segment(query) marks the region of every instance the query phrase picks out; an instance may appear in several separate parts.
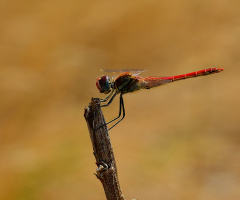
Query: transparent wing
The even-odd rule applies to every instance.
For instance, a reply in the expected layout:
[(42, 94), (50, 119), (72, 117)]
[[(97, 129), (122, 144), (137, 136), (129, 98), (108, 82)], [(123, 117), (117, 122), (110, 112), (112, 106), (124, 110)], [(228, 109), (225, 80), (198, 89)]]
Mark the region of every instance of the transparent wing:
[(101, 69), (100, 71), (108, 73), (113, 73), (117, 74), (115, 73), (119, 74), (123, 73), (128, 72), (135, 76), (136, 76), (143, 72), (147, 71), (148, 70), (136, 69), (123, 69), (119, 70), (111, 69)]

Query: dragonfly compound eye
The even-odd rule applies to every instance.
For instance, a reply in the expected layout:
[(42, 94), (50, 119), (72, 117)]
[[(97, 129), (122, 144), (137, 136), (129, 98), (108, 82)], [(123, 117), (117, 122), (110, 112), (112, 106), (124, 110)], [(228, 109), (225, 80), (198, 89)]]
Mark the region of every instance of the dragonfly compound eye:
[(106, 94), (110, 92), (111, 90), (111, 82), (108, 76), (103, 76), (99, 78), (98, 77), (96, 84), (97, 88), (99, 89), (100, 93), (104, 93)]

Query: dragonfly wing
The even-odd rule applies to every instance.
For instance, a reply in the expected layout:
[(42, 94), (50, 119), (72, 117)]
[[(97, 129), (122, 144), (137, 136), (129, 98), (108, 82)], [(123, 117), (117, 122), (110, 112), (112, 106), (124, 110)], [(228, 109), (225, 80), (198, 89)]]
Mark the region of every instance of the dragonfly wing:
[(106, 72), (109, 73), (115, 73), (119, 74), (123, 73), (128, 72), (135, 76), (136, 76), (143, 72), (147, 71), (148, 70), (136, 69), (123, 69), (119, 70), (111, 69), (101, 69), (100, 71)]

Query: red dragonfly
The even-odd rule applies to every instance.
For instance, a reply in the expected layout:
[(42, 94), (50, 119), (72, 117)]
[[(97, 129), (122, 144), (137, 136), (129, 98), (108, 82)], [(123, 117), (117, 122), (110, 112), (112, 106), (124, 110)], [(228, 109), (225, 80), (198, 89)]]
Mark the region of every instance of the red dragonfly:
[[(110, 105), (117, 94), (120, 94), (120, 104), (119, 115), (115, 118), (107, 123), (108, 124), (117, 120), (119, 120), (115, 124), (108, 129), (109, 130), (118, 124), (125, 116), (124, 102), (122, 96), (127, 93), (135, 92), (141, 89), (148, 89), (166, 84), (172, 82), (176, 81), (200, 76), (204, 76), (220, 72), (224, 70), (223, 68), (209, 68), (189, 73), (180, 75), (165, 77), (149, 77), (143, 78), (137, 75), (146, 70), (129, 70), (117, 71), (123, 73), (115, 79), (111, 81), (109, 77), (105, 75), (97, 79), (96, 85), (100, 93), (109, 94), (106, 98), (100, 100), (100, 102), (108, 102), (100, 106), (105, 107)], [(110, 70), (103, 70), (109, 72), (117, 72)], [(119, 119), (121, 116), (122, 115), (122, 119)], [(104, 125), (97, 128), (104, 126)]]

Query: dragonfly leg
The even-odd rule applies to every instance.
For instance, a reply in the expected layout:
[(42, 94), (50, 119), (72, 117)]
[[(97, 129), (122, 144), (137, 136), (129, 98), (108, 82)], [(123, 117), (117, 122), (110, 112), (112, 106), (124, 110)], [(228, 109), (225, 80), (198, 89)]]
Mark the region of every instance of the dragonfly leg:
[(119, 106), (120, 104), (119, 111), (119, 115), (115, 118), (105, 124), (108, 124), (118, 119), (119, 118), (120, 118), (122, 110), (121, 96), (120, 94), (120, 99)]
[[(109, 101), (105, 104), (101, 105), (101, 107), (105, 107), (111, 104), (114, 98), (116, 97), (117, 93), (118, 92), (115, 92)], [(106, 124), (103, 124), (99, 126), (94, 130), (96, 130), (108, 124), (109, 123), (104, 123)], [(105, 99), (110, 98), (111, 94), (110, 95)], [(107, 101), (107, 100), (106, 99), (106, 101)]]
[(123, 115), (121, 119), (119, 120), (112, 126), (107, 130), (109, 130), (116, 126), (116, 125), (124, 119), (125, 115), (125, 111), (124, 104), (122, 96), (122, 94), (120, 94), (120, 107), (119, 116), (107, 123), (107, 124), (112, 122), (119, 118), (121, 115), (121, 108), (123, 112)]
[[(124, 104), (122, 96), (122, 94), (120, 94), (120, 106), (119, 113), (118, 117), (117, 117), (110, 121), (105, 124), (103, 124), (99, 126), (94, 130), (96, 130), (116, 120), (121, 116), (123, 110), (123, 115), (121, 119), (114, 124), (113, 126), (108, 129), (109, 130), (111, 129), (119, 123), (125, 116), (125, 111)], [(116, 95), (116, 93), (115, 93), (108, 103), (101, 106), (108, 106), (113, 100)]]
[(106, 102), (112, 95), (114, 91), (115, 90), (112, 90), (109, 95), (105, 98), (101, 99), (103, 98), (99, 98), (100, 102)]
[(116, 97), (117, 93), (115, 92), (109, 101), (105, 104), (101, 105), (101, 107), (105, 107), (111, 104), (114, 98)]

